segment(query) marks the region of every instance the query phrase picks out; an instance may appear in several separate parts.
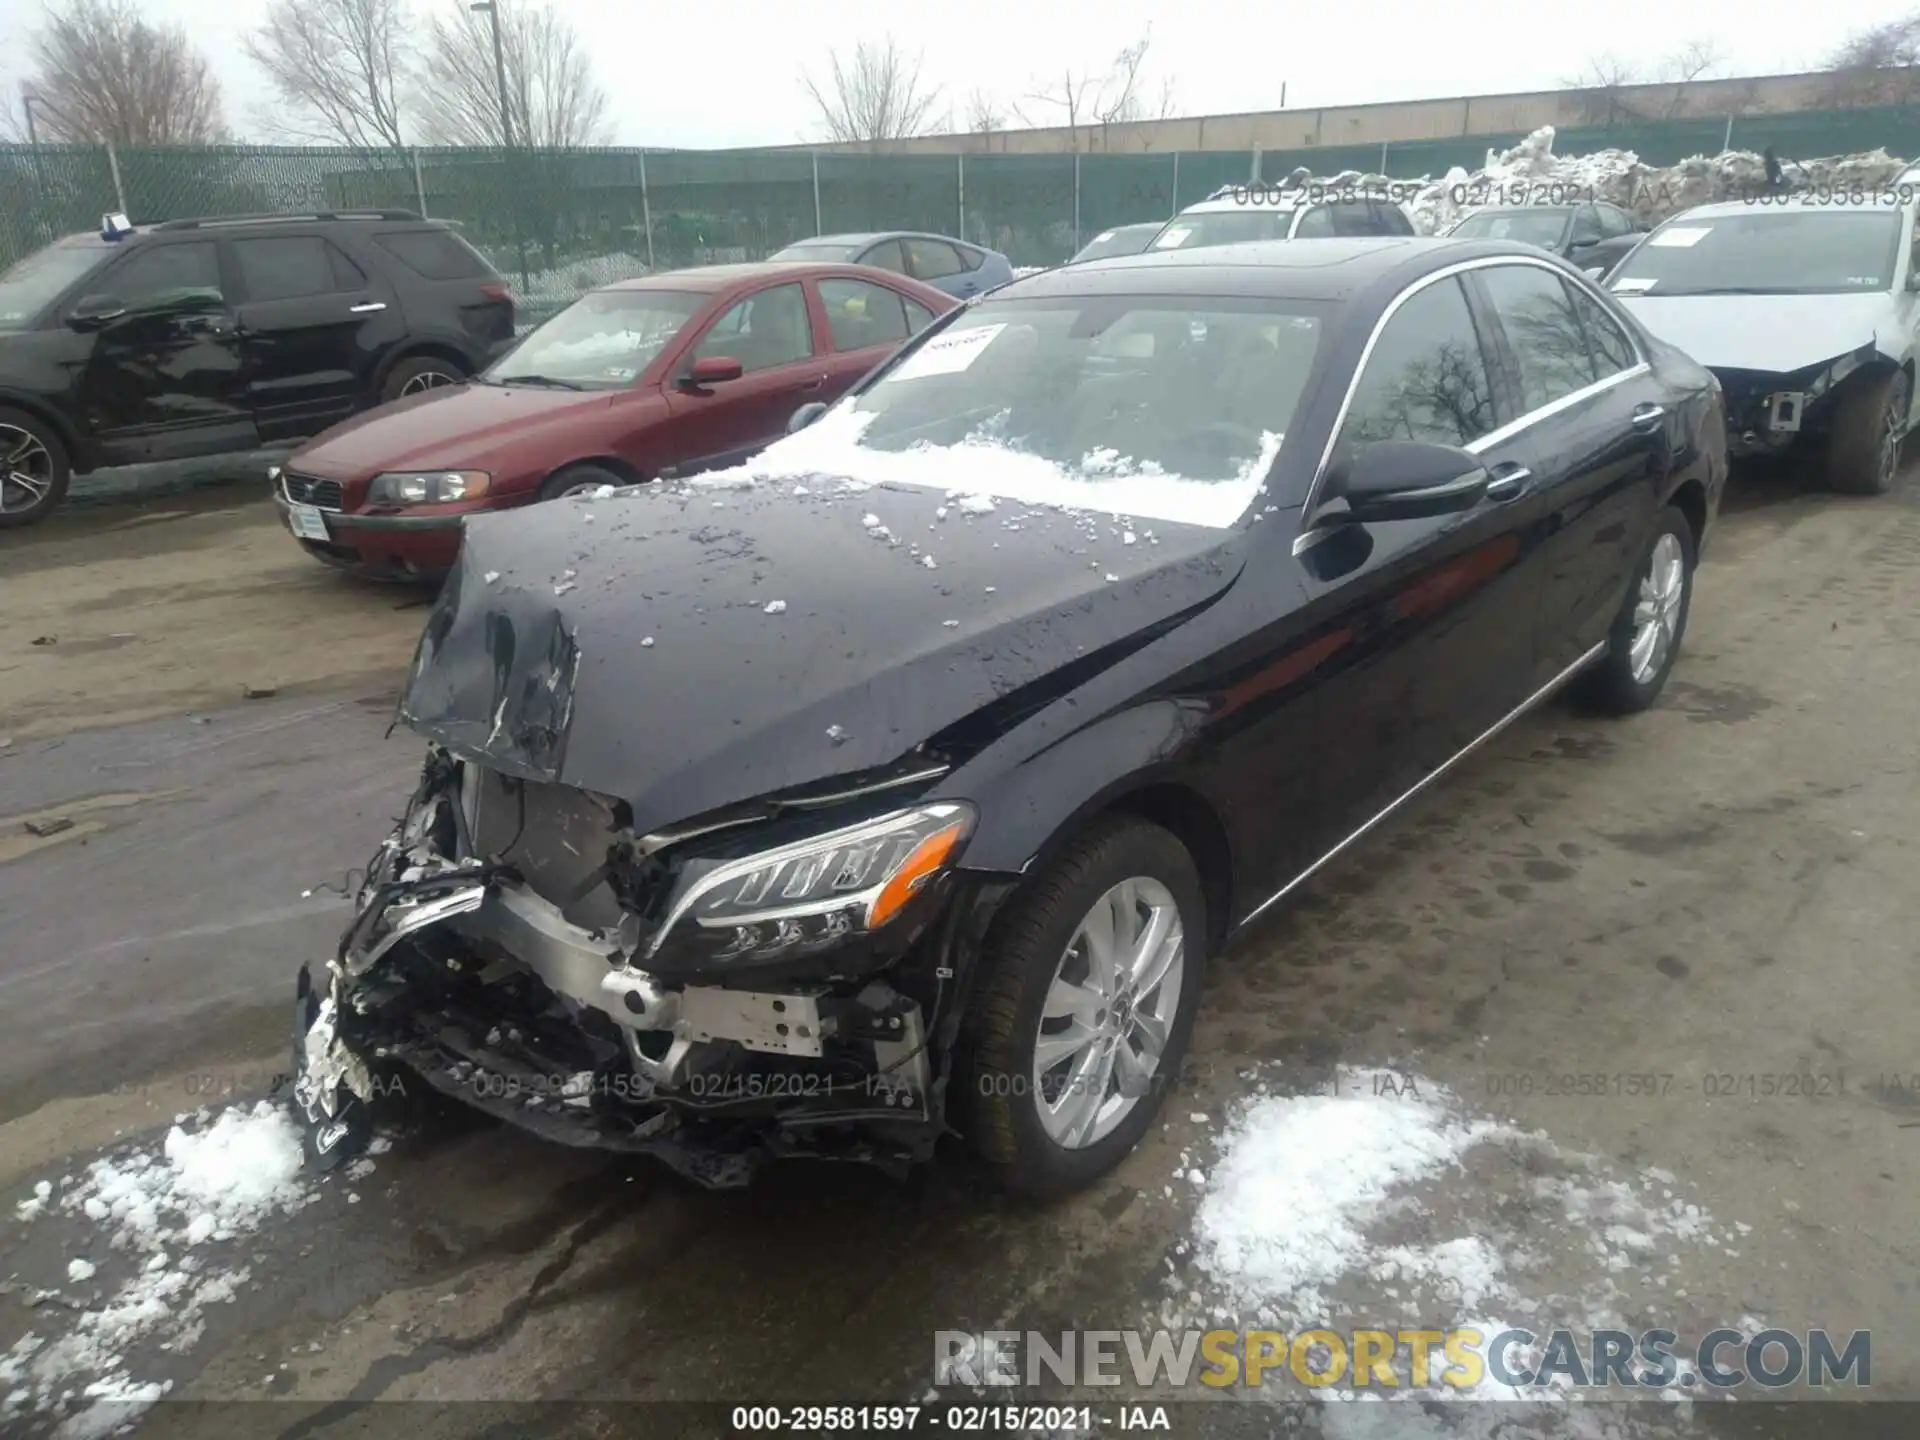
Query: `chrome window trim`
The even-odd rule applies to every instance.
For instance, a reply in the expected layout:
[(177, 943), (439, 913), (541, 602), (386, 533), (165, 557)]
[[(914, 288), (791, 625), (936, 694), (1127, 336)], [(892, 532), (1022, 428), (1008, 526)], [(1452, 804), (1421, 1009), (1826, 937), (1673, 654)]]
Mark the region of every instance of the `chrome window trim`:
[[(1581, 286), (1592, 297), (1596, 297), (1604, 313), (1626, 334), (1637, 360), (1635, 365), (1518, 417), (1461, 448), (1477, 454), (1484, 446), (1511, 438), (1531, 425), (1627, 379), (1649, 372), (1651, 367), (1639, 336), (1617, 317), (1585, 276), (1575, 277), (1558, 264), (1528, 256), (1489, 256), (1456, 263), (1422, 276), (1403, 288), (1383, 310), (1361, 351), (1299, 513), (1309, 522), (1336, 444), (1350, 412), (1362, 377), (1384, 330), (1405, 303), (1427, 287), (1473, 271), (1504, 265), (1530, 266)], [(1323, 532), (1310, 525), (1295, 542), (1294, 554), (1298, 554)]]

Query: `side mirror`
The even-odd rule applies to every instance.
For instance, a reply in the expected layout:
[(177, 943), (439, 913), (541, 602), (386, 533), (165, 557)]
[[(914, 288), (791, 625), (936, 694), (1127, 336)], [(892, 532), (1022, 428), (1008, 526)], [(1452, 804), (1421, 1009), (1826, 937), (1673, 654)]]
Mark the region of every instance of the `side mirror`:
[(83, 332), (95, 330), (127, 314), (127, 308), (124, 302), (106, 294), (92, 294), (80, 298), (69, 313), (67, 323), (70, 328)]
[(722, 383), (739, 379), (744, 373), (742, 364), (738, 359), (724, 356), (703, 356), (694, 361), (686, 375), (686, 383), (698, 387)]
[(1471, 510), (1483, 497), (1491, 477), (1477, 457), (1457, 447), (1422, 442), (1382, 441), (1361, 447), (1344, 463), (1338, 461), (1329, 477), (1328, 495), (1338, 495), (1347, 502), (1347, 517), (1358, 523), (1428, 518)]
[(787, 434), (796, 433), (815, 422), (830, 407), (824, 402), (815, 401), (806, 403), (793, 412), (787, 424)]

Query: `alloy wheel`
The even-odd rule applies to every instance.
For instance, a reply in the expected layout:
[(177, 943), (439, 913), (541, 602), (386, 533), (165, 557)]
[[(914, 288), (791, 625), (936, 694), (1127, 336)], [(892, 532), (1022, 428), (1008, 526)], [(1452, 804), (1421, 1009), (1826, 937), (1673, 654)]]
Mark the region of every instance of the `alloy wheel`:
[(1908, 386), (1903, 375), (1890, 387), (1883, 415), (1879, 463), (1880, 487), (1883, 491), (1891, 488), (1898, 471), (1908, 405)]
[(53, 458), (45, 445), (30, 432), (14, 426), (0, 425), (0, 513), (23, 512), (32, 509), (43, 501), (51, 489), (54, 481)]
[(1659, 673), (1676, 641), (1687, 581), (1685, 556), (1678, 536), (1666, 531), (1657, 539), (1640, 583), (1634, 614), (1634, 631), (1629, 653), (1633, 681), (1643, 686)]
[(1170, 890), (1158, 880), (1140, 875), (1118, 882), (1083, 916), (1062, 956), (1048, 990), (1035, 1043), (1032, 1080), (1035, 1105), (1046, 1134), (1065, 1149), (1081, 1149), (1105, 1139), (1146, 1098), (1160, 1066), (1179, 1007), (1184, 976), (1184, 937), (1178, 906)]
[(459, 383), (457, 377), (443, 371), (435, 370), (424, 370), (408, 378), (401, 386), (399, 395), (403, 397), (453, 385)]

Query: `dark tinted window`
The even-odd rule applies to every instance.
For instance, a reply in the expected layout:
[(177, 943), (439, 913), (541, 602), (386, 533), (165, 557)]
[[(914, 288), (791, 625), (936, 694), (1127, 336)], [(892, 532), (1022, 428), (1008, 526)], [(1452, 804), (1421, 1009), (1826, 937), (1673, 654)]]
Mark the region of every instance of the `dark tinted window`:
[(329, 242), (327, 248), (336, 289), (342, 291), (357, 290), (365, 287), (368, 282), (365, 274), (356, 262), (343, 251)]
[(454, 233), (437, 229), (380, 233), (374, 236), (374, 242), (422, 277), (432, 280), (480, 279), (492, 277), (492, 267), (469, 245)]
[(1581, 320), (1593, 360), (1596, 381), (1630, 368), (1639, 362), (1632, 343), (1624, 330), (1602, 303), (1576, 285), (1569, 284), (1575, 309)]
[(1369, 205), (1365, 202), (1348, 202), (1331, 206), (1333, 230), (1334, 235), (1344, 237), (1369, 236), (1377, 233)]
[(1597, 205), (1589, 203), (1578, 207), (1574, 213), (1569, 243), (1575, 245), (1593, 244), (1604, 238)]
[(1384, 235), (1409, 235), (1414, 233), (1411, 222), (1406, 213), (1398, 204), (1387, 200), (1377, 200), (1370, 202), (1375, 213), (1376, 233)]
[(1303, 213), (1293, 234), (1295, 238), (1320, 238), (1333, 236), (1334, 232), (1333, 206), (1317, 206)]
[(332, 293), (344, 288), (356, 288), (338, 283), (330, 246), (318, 236), (285, 236), (235, 240), (233, 247), (248, 300), (266, 301)]
[(883, 344), (896, 344), (906, 339), (909, 333), (902, 298), (891, 289), (865, 281), (846, 279), (824, 279), (819, 282), (820, 295), (827, 313), (834, 348), (839, 351), (855, 350)]
[(922, 280), (946, 278), (963, 272), (966, 268), (952, 246), (938, 241), (910, 238), (904, 241), (912, 273)]
[(1601, 204), (1596, 207), (1599, 215), (1601, 234), (1607, 238), (1616, 238), (1633, 233), (1633, 223), (1631, 217), (1617, 207)]
[(910, 334), (917, 334), (934, 320), (935, 316), (932, 311), (912, 300), (903, 299)]
[(979, 269), (986, 257), (984, 252), (963, 244), (955, 244), (952, 248), (956, 251), (964, 269), (969, 272)]
[(899, 273), (905, 273), (905, 265), (898, 240), (887, 240), (860, 255), (859, 263), (869, 265)]
[(1557, 275), (1535, 266), (1501, 265), (1478, 271), (1499, 317), (1518, 368), (1522, 414), (1540, 408), (1593, 383), (1595, 376), (1583, 327), (1567, 287)]
[(223, 300), (216, 247), (210, 240), (147, 246), (101, 278), (102, 290), (134, 309), (193, 300)]
[(1394, 439), (1465, 445), (1496, 428), (1486, 363), (1460, 283), (1450, 278), (1419, 289), (1397, 310), (1382, 331), (1362, 375), (1340, 439), (1350, 445)]

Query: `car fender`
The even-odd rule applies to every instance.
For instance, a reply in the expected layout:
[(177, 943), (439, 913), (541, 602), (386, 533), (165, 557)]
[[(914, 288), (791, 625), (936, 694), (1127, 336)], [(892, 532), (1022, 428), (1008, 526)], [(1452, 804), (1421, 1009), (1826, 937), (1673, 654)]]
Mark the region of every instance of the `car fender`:
[(84, 437), (71, 419), (41, 396), (0, 385), (0, 408), (9, 408), (25, 412), (49, 426), (61, 441), (68, 454), (70, 464), (75, 472), (84, 472), (96, 464), (96, 449), (91, 437)]

